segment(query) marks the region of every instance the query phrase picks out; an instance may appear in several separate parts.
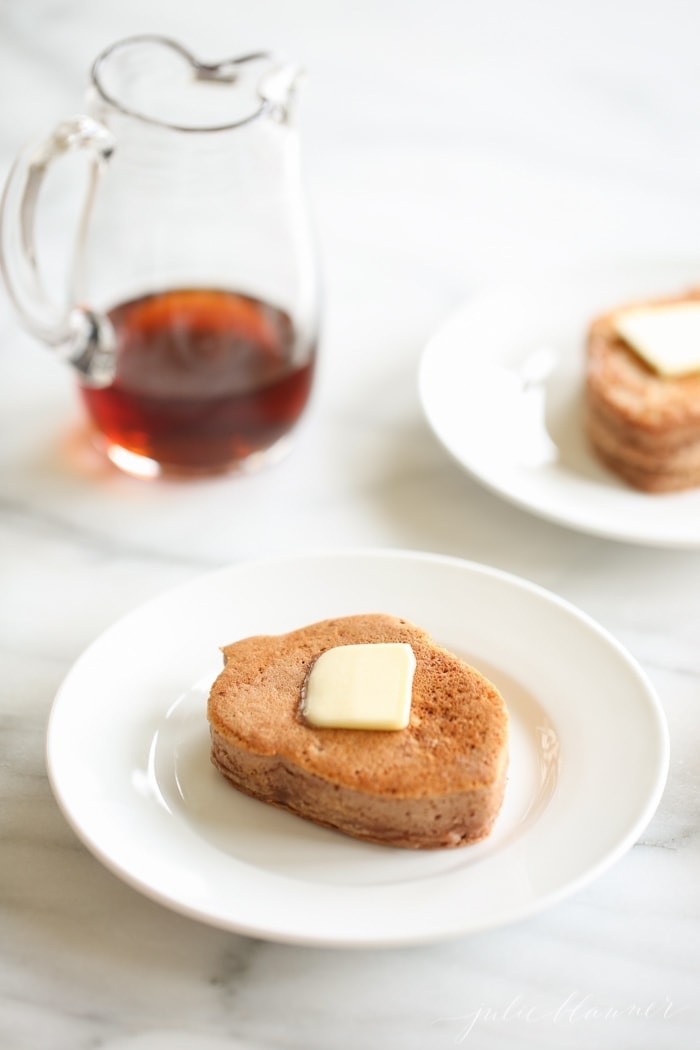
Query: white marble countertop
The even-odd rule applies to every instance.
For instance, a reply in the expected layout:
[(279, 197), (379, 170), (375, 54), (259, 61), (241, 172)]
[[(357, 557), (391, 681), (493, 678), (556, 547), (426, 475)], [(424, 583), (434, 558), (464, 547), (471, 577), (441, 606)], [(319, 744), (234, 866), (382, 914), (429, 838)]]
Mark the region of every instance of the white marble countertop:
[[(442, 450), (423, 419), (415, 381), (422, 347), (449, 311), (490, 281), (581, 260), (697, 256), (700, 273), (700, 8), (691, 0), (496, 1), (323, 4), (321, 0), (199, 1), (195, 6), (142, 1), (34, 0), (0, 4), (0, 163), (3, 177), (18, 149), (79, 105), (88, 63), (108, 41), (142, 30), (168, 32), (210, 58), (267, 46), (307, 63), (311, 76), (304, 100), (303, 135), (327, 286), (322, 365), (311, 408), (288, 460), (253, 477), (186, 483), (148, 483), (122, 476), (85, 445), (70, 372), (20, 329), (3, 292), (0, 298), (0, 718), (2, 724), (0, 894), (0, 1045), (10, 1050), (208, 1050), (273, 1048), (438, 1050), (460, 1044), (482, 1047), (695, 1047), (698, 1036), (700, 749), (700, 553), (628, 545), (559, 527), (509, 505), (470, 479)], [(671, 773), (658, 811), (634, 848), (589, 886), (548, 910), (513, 926), (424, 947), (378, 950), (316, 949), (252, 940), (191, 921), (141, 896), (110, 873), (78, 842), (51, 797), (43, 743), (52, 699), (69, 667), (103, 628), (153, 595), (208, 570), (247, 558), (319, 547), (393, 547), (456, 555), (515, 573), (570, 600), (614, 634), (641, 664), (661, 696), (671, 735)], [(60, 257), (61, 229), (49, 221), (48, 243)]]

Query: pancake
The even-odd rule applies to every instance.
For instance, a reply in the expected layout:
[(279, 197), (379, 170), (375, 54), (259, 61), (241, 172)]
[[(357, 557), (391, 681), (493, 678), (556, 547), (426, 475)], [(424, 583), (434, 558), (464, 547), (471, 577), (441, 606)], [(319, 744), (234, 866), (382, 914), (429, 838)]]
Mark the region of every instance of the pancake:
[(600, 460), (633, 487), (651, 493), (671, 492), (700, 486), (700, 373), (669, 377), (658, 373), (615, 331), (614, 318), (623, 308), (700, 301), (700, 288), (678, 296), (619, 307), (596, 318), (590, 325), (587, 342), (585, 405), (587, 434), (593, 449)]
[[(471, 666), (434, 643), (426, 631), (400, 618), (384, 614), (365, 614), (325, 620), (285, 634), (250, 637), (223, 647), (225, 666), (211, 688), (207, 712), (211, 734), (211, 755), (214, 765), (239, 791), (316, 823), (364, 840), (408, 848), (450, 848), (478, 841), (490, 833), (503, 800), (508, 762), (508, 716), (503, 698), (493, 684)], [(401, 730), (319, 728), (306, 723), (302, 711), (303, 688), (314, 662), (322, 652), (338, 645), (397, 641), (411, 644), (416, 660), (409, 725)]]

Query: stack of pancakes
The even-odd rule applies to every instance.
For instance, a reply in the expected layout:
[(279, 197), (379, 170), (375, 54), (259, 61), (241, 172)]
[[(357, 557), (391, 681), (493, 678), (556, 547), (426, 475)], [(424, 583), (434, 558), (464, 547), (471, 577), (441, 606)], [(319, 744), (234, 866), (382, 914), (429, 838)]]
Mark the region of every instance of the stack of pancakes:
[(700, 372), (671, 377), (655, 372), (616, 331), (615, 318), (625, 308), (696, 301), (700, 300), (700, 289), (695, 289), (680, 296), (618, 308), (595, 319), (589, 328), (587, 348), (586, 393), (586, 421), (589, 438), (596, 453), (607, 466), (635, 488), (652, 493), (672, 492), (700, 485)]

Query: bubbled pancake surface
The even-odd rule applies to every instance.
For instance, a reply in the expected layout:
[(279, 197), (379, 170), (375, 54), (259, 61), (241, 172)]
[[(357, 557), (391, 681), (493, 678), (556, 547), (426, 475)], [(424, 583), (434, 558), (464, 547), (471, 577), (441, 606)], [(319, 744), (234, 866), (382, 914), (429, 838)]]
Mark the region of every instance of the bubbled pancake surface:
[[(508, 722), (505, 704), (497, 689), (479, 672), (434, 643), (425, 631), (405, 620), (385, 614), (366, 614), (326, 620), (282, 635), (250, 637), (224, 647), (225, 666), (211, 690), (207, 711), (212, 730), (231, 747), (263, 756), (278, 756), (326, 781), (373, 795), (426, 799), (502, 783), (506, 759)], [(305, 724), (301, 711), (304, 684), (313, 662), (322, 652), (334, 646), (369, 642), (404, 642), (412, 645), (416, 658), (410, 721), (405, 730), (387, 731), (318, 728)]]

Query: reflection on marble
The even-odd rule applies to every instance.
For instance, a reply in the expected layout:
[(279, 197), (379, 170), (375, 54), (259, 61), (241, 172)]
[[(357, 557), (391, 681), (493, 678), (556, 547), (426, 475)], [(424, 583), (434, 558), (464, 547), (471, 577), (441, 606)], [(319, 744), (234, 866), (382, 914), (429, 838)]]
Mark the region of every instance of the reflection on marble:
[[(577, 534), (507, 505), (468, 478), (440, 449), (421, 415), (415, 382), (419, 356), (428, 336), (460, 302), (494, 279), (596, 258), (699, 257), (700, 10), (692, 0), (471, 3), (362, 0), (344, 9), (315, 0), (199, 1), (198, 5), (7, 0), (0, 4), (0, 176), (24, 143), (80, 107), (86, 69), (106, 42), (134, 32), (165, 31), (213, 58), (269, 46), (309, 67), (302, 127), (326, 285), (322, 366), (312, 408), (288, 460), (252, 478), (149, 485), (119, 474), (88, 446), (71, 376), (20, 328), (0, 291), (0, 717), (4, 751), (0, 769), (0, 1045), (13, 1050), (226, 1050), (265, 1048), (440, 1050), (454, 1045), (689, 1049), (697, 1044), (700, 732), (696, 715), (700, 677), (700, 554), (627, 545)], [(261, 942), (206, 927), (151, 902), (117, 879), (80, 845), (53, 800), (46, 774), (43, 740), (52, 697), (71, 664), (99, 632), (135, 605), (208, 569), (253, 556), (331, 545), (416, 548), (465, 557), (525, 576), (574, 602), (608, 628), (641, 663), (659, 692), (670, 725), (672, 753), (668, 785), (658, 811), (634, 848), (592, 885), (526, 922), (433, 946), (387, 951), (323, 950)], [(41, 222), (46, 274), (61, 273), (70, 212), (60, 171)]]

